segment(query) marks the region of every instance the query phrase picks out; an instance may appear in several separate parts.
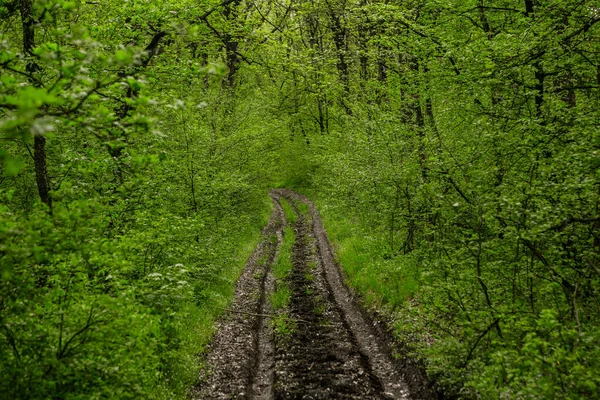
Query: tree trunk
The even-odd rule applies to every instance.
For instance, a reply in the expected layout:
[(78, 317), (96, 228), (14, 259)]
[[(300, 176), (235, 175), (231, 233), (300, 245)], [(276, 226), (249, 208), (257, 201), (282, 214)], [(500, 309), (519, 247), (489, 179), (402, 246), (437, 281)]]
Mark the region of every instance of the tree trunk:
[[(39, 197), (49, 208), (50, 213), (52, 213), (52, 199), (50, 195), (50, 184), (47, 172), (46, 139), (43, 135), (34, 135), (34, 164), (35, 174)], [(21, 0), (20, 5), (20, 10), (22, 23), (23, 39), (23, 51), (25, 56), (32, 56), (35, 45), (35, 21), (33, 15), (32, 4), (32, 0)], [(38, 86), (33, 78), (32, 74), (39, 70), (39, 66), (32, 60), (27, 62), (27, 71), (29, 74), (29, 80), (33, 85)]]
[(350, 94), (349, 77), (349, 65), (346, 57), (348, 52), (347, 35), (346, 27), (342, 25), (342, 22), (339, 14), (329, 4), (329, 15), (331, 22), (331, 29), (338, 58), (336, 65), (338, 70), (339, 78), (343, 88), (341, 103), (347, 115), (352, 115), (352, 110), (348, 104), (348, 99)]
[(525, 11), (526, 16), (533, 16), (534, 10), (534, 0), (525, 0), (526, 13)]
[(36, 180), (38, 191), (41, 201), (47, 205), (52, 213), (52, 200), (50, 194), (50, 186), (47, 172), (46, 153), (46, 137), (37, 134), (34, 138), (34, 159)]
[[(230, 32), (228, 29), (223, 36), (223, 41), (225, 46), (226, 56), (226, 63), (228, 70), (227, 75), (223, 82), (223, 87), (228, 88), (233, 88), (235, 84), (235, 75), (239, 68), (240, 60), (239, 56), (237, 52), (239, 43)], [(224, 17), (229, 23), (233, 24), (237, 17), (237, 8), (240, 4), (240, 0), (234, 0), (234, 1), (225, 5), (223, 13)]]
[(544, 87), (546, 75), (540, 62), (534, 64), (535, 72), (535, 79), (536, 81), (535, 86), (536, 92), (535, 97), (536, 115), (539, 119), (543, 118), (543, 109), (545, 86)]

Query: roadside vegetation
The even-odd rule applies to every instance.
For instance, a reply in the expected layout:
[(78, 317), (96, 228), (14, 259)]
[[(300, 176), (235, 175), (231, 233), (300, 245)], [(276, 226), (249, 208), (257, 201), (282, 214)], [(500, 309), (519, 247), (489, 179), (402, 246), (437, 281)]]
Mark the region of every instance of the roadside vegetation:
[[(0, 392), (13, 399), (78, 398), (183, 398), (196, 379), (215, 321), (231, 301), (235, 280), (256, 243), (271, 208), (267, 195), (272, 186), (295, 188), (316, 201), (350, 283), (369, 306), (387, 314), (395, 323), (396, 335), (446, 394), (466, 398), (594, 398), (600, 388), (600, 10), (593, 0), (491, 0), (347, 1), (116, 1), (10, 0), (0, 3)], [(284, 305), (288, 296), (281, 290), (274, 303)], [(286, 216), (295, 221), (291, 205), (283, 203)], [(285, 248), (294, 234), (286, 232)]]

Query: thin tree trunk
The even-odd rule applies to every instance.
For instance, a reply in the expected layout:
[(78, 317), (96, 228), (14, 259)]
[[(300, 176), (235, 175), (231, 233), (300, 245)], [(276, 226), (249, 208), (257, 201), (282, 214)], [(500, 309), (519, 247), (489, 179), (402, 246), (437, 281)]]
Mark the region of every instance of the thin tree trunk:
[[(418, 138), (418, 160), (424, 182), (428, 182), (427, 162), (426, 147), (425, 143), (426, 139), (426, 132), (425, 119), (422, 108), (421, 101), (421, 96), (417, 93), (411, 94), (412, 100), (412, 106), (415, 118), (415, 128)], [(419, 61), (415, 58), (409, 61), (410, 67), (414, 72), (420, 73)], [(415, 92), (419, 89), (415, 88)]]
[(546, 75), (541, 64), (539, 62), (534, 64), (535, 72), (535, 78), (536, 82), (535, 87), (536, 91), (535, 98), (536, 112), (536, 116), (541, 119), (543, 116), (544, 93), (545, 91), (545, 79)]
[(36, 135), (34, 138), (34, 159), (36, 180), (38, 191), (41, 201), (49, 207), (50, 213), (52, 212), (52, 199), (50, 193), (50, 184), (47, 172), (46, 139), (43, 135)]
[(526, 16), (530, 17), (531, 16), (533, 15), (534, 11), (534, 0), (525, 0)]
[[(226, 56), (226, 64), (228, 68), (228, 72), (226, 77), (223, 82), (223, 87), (230, 89), (235, 86), (235, 77), (239, 68), (240, 58), (237, 52), (239, 43), (230, 32), (230, 30), (227, 30), (223, 37), (223, 41), (225, 46)], [(223, 13), (224, 17), (229, 23), (233, 24), (237, 17), (237, 8), (240, 4), (240, 0), (234, 0), (234, 1), (225, 5)]]
[(339, 78), (343, 88), (343, 92), (341, 100), (341, 104), (344, 108), (346, 115), (352, 115), (352, 110), (348, 104), (348, 100), (350, 95), (349, 76), (349, 66), (346, 56), (348, 52), (347, 35), (346, 27), (342, 25), (341, 17), (333, 8), (329, 3), (329, 15), (331, 22), (331, 30), (333, 34), (333, 38), (338, 58), (336, 65), (338, 70)]
[[(49, 212), (52, 213), (52, 199), (50, 193), (50, 184), (47, 169), (46, 138), (41, 135), (34, 135), (34, 165), (36, 181), (39, 196), (42, 202), (46, 204), (49, 208)], [(32, 0), (21, 0), (20, 7), (23, 35), (23, 51), (26, 56), (32, 56), (35, 45), (35, 22), (32, 7), (33, 3)], [(30, 60), (27, 65), (27, 71), (30, 75), (30, 83), (37, 85), (31, 75), (40, 69), (35, 60)]]

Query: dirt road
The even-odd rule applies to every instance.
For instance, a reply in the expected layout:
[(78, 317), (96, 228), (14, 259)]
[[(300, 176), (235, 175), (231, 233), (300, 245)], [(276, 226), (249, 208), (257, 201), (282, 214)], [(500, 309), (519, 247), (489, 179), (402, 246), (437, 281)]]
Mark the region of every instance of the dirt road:
[[(230, 311), (220, 323), (209, 353), (200, 386), (193, 391), (192, 398), (199, 399), (404, 399), (423, 397), (409, 394), (408, 386), (404, 379), (408, 375), (392, 357), (389, 339), (368, 313), (361, 309), (344, 283), (342, 274), (334, 260), (333, 253), (321, 220), (315, 207), (307, 198), (288, 190), (274, 190), (271, 194), (274, 205), (274, 211), (267, 226), (263, 229), (261, 242), (251, 257), (237, 284), (235, 297)], [(276, 280), (272, 271), (284, 239), (286, 220), (281, 202), (287, 202), (293, 208), (295, 222), (291, 225), (295, 238), (291, 252), (291, 270), (281, 282)], [(275, 311), (269, 299), (279, 285), (285, 285), (289, 293), (284, 309)], [(273, 322), (276, 316), (285, 329)]]

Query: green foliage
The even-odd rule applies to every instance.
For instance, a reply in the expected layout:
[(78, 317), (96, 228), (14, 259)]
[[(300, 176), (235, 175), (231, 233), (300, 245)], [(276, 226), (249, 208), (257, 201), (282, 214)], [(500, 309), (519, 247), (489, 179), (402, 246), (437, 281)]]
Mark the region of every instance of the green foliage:
[[(29, 15), (15, 1), (2, 6), (0, 57), (0, 390), (8, 398), (183, 398), (197, 379), (202, 354), (212, 335), (214, 323), (232, 298), (235, 281), (257, 242), (271, 207), (266, 195), (269, 179), (262, 167), (271, 161), (262, 155), (266, 141), (258, 142), (262, 132), (254, 129), (261, 110), (247, 111), (247, 104), (236, 106), (236, 93), (221, 95), (223, 68), (220, 49), (211, 43), (214, 33), (192, 24), (213, 5), (184, 2), (81, 3), (53, 1), (33, 1)], [(204, 62), (191, 52), (207, 53)]]
[(298, 217), (294, 209), (290, 203), (286, 200), (282, 198), (279, 201), (284, 211), (285, 219), (286, 217), (286, 222), (291, 226), (295, 224), (298, 218)]
[(282, 336), (287, 336), (292, 334), (296, 330), (295, 322), (287, 318), (285, 314), (276, 314), (272, 319), (272, 323), (275, 331), (277, 335)]
[[(202, 352), (212, 332), (213, 323), (233, 295), (233, 285), (268, 215), (267, 190), (271, 186), (300, 188), (316, 198), (350, 282), (370, 304), (394, 312), (399, 336), (449, 393), (465, 397), (592, 398), (598, 390), (599, 210), (599, 21), (597, 5), (590, 1), (427, 0), (418, 2), (343, 1), (224, 3), (179, 1), (81, 2), (37, 0), (0, 4), (0, 371), (1, 391), (12, 398), (181, 398), (196, 378)], [(297, 218), (289, 204), (282, 204), (290, 224)], [(281, 316), (277, 323), (286, 331), (290, 325)], [(276, 302), (285, 303), (283, 291)]]
[(277, 311), (285, 308), (289, 302), (291, 293), (288, 287), (284, 285), (279, 285), (276, 291), (271, 295), (270, 299), (273, 309)]
[[(541, 310), (540, 317), (519, 329), (527, 333), (516, 349), (510, 348), (501, 349), (492, 355), (488, 365), (482, 365), (482, 377), (469, 383), (483, 396), (495, 394), (491, 389), (499, 381), (508, 383), (505, 388), (500, 389), (500, 395), (515, 395), (521, 398), (547, 398), (562, 397), (565, 392), (569, 398), (590, 398), (596, 395), (600, 383), (598, 376), (594, 371), (598, 371), (598, 332), (581, 333), (574, 329), (563, 325), (554, 310)], [(561, 378), (558, 382), (555, 377), (558, 372)], [(522, 321), (514, 322), (523, 324)]]
[(136, 301), (136, 291), (129, 286), (117, 267), (110, 272), (97, 263), (92, 254), (103, 246), (119, 245), (119, 240), (109, 242), (94, 238), (93, 231), (103, 228), (102, 218), (93, 217), (98, 205), (81, 202), (72, 209), (57, 208), (52, 221), (42, 210), (30, 216), (27, 223), (3, 209), (2, 230), (3, 255), (1, 259), (2, 280), (1, 284), (3, 341), (2, 352), (2, 393), (12, 393), (14, 398), (44, 398), (56, 395), (64, 398), (93, 397), (133, 398), (148, 395), (160, 384), (156, 373), (160, 362), (159, 344), (163, 339), (159, 320), (148, 308)]
[[(294, 21), (307, 32), (318, 32), (319, 40), (303, 42), (292, 36), (283, 39), (291, 56), (282, 72), (280, 102), (287, 102), (291, 141), (283, 152), (293, 162), (286, 176), (290, 187), (299, 187), (316, 199), (351, 285), (358, 289), (368, 303), (394, 312), (399, 337), (406, 342), (413, 356), (423, 359), (430, 375), (452, 396), (493, 398), (588, 398), (597, 387), (598, 364), (583, 355), (597, 353), (599, 281), (597, 140), (595, 119), (599, 116), (598, 47), (599, 30), (597, 7), (588, 1), (483, 2), (451, 0), (395, 3), (315, 2), (303, 7), (304, 15)], [(541, 328), (554, 319), (555, 329)]]

